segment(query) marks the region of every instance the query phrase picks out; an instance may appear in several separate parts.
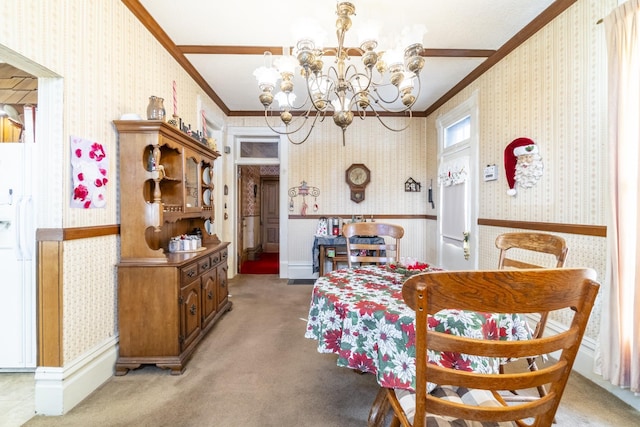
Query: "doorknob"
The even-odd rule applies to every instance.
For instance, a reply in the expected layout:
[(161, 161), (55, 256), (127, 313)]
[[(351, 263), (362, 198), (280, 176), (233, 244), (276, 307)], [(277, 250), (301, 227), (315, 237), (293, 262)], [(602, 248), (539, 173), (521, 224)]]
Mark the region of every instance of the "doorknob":
[(463, 232), (463, 246), (464, 256), (465, 260), (468, 260), (470, 256), (469, 243), (469, 232), (467, 231), (468, 232)]

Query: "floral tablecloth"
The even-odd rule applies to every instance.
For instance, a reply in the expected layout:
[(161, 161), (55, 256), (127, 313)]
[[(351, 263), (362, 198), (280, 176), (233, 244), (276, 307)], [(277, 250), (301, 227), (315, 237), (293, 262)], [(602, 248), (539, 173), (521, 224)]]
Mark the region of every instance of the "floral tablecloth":
[[(314, 284), (305, 337), (318, 340), (318, 352), (338, 354), (337, 365), (374, 374), (382, 387), (405, 389), (415, 391), (415, 313), (403, 301), (401, 291), (405, 277), (382, 266), (366, 266), (332, 271), (321, 277)], [(435, 330), (463, 336), (507, 340), (529, 339), (532, 334), (524, 318), (519, 315), (482, 313), (454, 310), (447, 310), (437, 314), (430, 319), (429, 326)], [(464, 370), (498, 373), (499, 360), (465, 355), (429, 351), (430, 360), (443, 366)], [(434, 271), (439, 269), (430, 267), (427, 271)]]

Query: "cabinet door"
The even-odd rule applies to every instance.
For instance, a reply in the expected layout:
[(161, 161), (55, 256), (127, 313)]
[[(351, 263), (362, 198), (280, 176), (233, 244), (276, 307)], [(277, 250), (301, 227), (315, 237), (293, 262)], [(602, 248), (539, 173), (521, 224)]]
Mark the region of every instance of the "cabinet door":
[(201, 333), (201, 282), (199, 277), (195, 280), (181, 288), (180, 297), (181, 306), (180, 307), (181, 318), (180, 327), (180, 337), (181, 351), (187, 348)]
[(201, 192), (201, 168), (199, 156), (188, 150), (185, 150), (184, 181), (184, 202), (185, 212), (198, 212), (202, 211)]
[(214, 188), (213, 181), (214, 177), (213, 172), (213, 163), (207, 159), (203, 159), (200, 166), (202, 171), (202, 209), (205, 213), (207, 217), (213, 220), (214, 202)]
[(222, 306), (226, 301), (228, 297), (227, 276), (228, 265), (224, 264), (218, 266), (217, 269), (218, 285), (217, 289), (218, 295), (218, 307)]
[(217, 306), (217, 268), (213, 268), (204, 274), (201, 279), (202, 287), (202, 328), (204, 329), (211, 321), (215, 317)]

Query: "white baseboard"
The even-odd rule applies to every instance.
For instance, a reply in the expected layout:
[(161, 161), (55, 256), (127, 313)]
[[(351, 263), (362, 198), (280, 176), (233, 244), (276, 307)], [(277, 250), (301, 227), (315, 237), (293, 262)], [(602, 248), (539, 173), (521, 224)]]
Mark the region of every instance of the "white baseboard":
[[(318, 277), (318, 273), (313, 273), (312, 270), (313, 267), (311, 263), (305, 263), (295, 264), (289, 263), (286, 270), (284, 269), (282, 263), (280, 270), (280, 278), (297, 279), (309, 279)], [(282, 274), (286, 272), (286, 276)]]
[[(613, 385), (609, 382), (602, 379), (602, 377), (594, 372), (596, 341), (590, 338), (584, 337), (581, 346), (573, 366), (573, 370), (591, 381), (608, 392), (612, 394), (638, 411), (640, 411), (640, 397), (627, 389), (623, 389)], [(550, 320), (545, 327), (552, 331), (557, 332), (566, 330), (566, 327)]]
[(118, 336), (110, 338), (70, 363), (63, 367), (37, 367), (35, 375), (35, 413), (41, 415), (61, 415), (65, 414), (95, 390), (113, 375), (118, 352)]

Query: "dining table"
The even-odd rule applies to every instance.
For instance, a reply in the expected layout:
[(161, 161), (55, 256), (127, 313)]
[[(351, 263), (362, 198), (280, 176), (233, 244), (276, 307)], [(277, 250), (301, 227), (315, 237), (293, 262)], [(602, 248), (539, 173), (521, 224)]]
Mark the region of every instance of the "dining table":
[[(316, 280), (313, 287), (305, 334), (306, 338), (317, 340), (317, 351), (321, 353), (332, 353), (337, 355), (337, 365), (365, 373), (373, 374), (381, 387), (415, 391), (416, 366), (415, 361), (415, 313), (402, 299), (402, 286), (407, 277), (391, 266), (383, 265), (366, 265), (330, 271)], [(429, 317), (429, 327), (437, 331), (482, 339), (511, 340), (528, 339), (533, 335), (524, 317), (519, 314), (473, 312), (449, 309)], [(428, 349), (430, 362), (446, 367), (477, 372), (498, 373), (501, 360), (462, 354), (439, 353)], [(442, 270), (428, 264), (423, 264), (423, 273)], [(429, 384), (429, 392), (436, 386)]]

